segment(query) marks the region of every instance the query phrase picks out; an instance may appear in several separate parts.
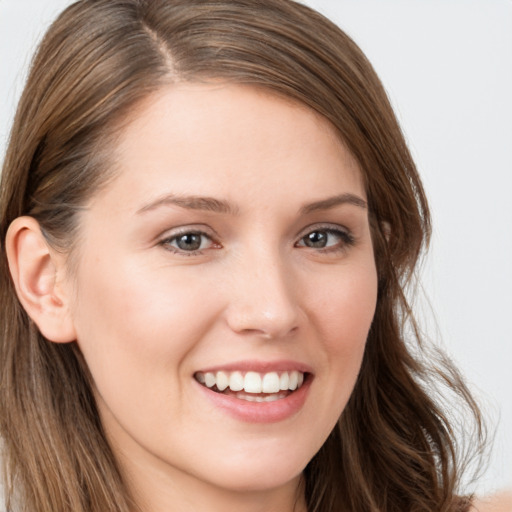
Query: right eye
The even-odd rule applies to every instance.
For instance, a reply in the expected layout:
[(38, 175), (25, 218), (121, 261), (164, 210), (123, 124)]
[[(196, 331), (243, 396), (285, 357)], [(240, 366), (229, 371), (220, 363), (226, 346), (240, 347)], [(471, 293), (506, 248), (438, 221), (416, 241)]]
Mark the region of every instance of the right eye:
[(202, 232), (196, 231), (187, 231), (168, 237), (161, 241), (161, 244), (166, 248), (174, 252), (190, 255), (198, 254), (203, 250), (211, 248), (214, 244), (213, 240), (209, 236)]

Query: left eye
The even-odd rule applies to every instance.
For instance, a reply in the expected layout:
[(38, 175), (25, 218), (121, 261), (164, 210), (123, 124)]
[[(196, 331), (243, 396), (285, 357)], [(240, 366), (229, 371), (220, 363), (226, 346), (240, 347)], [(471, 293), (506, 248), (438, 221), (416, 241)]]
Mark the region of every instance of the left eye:
[(207, 248), (211, 246), (213, 242), (206, 234), (198, 232), (186, 232), (169, 238), (163, 241), (166, 246), (178, 251), (189, 252), (196, 252)]
[(351, 236), (341, 230), (329, 229), (318, 229), (308, 233), (300, 239), (297, 245), (301, 247), (305, 247), (317, 249), (333, 248), (337, 246), (341, 247), (345, 245), (351, 245), (352, 241)]

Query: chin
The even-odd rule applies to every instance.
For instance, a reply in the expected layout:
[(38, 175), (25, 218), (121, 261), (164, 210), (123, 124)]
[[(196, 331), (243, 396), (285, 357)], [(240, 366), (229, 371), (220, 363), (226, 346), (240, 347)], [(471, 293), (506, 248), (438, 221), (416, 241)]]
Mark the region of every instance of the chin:
[(262, 449), (256, 454), (241, 450), (236, 458), (231, 460), (225, 459), (220, 463), (215, 464), (215, 468), (205, 468), (209, 478), (213, 475), (217, 486), (241, 492), (251, 492), (265, 491), (284, 486), (293, 482), (297, 482), (313, 454), (302, 452), (296, 448), (291, 452), (282, 447), (271, 451)]
[(247, 468), (244, 470), (238, 469), (232, 472), (227, 472), (214, 482), (217, 486), (226, 489), (237, 492), (264, 492), (283, 487), (290, 484), (297, 485), (302, 474), (303, 468), (300, 469), (288, 467), (277, 463), (269, 467), (267, 464), (265, 467)]

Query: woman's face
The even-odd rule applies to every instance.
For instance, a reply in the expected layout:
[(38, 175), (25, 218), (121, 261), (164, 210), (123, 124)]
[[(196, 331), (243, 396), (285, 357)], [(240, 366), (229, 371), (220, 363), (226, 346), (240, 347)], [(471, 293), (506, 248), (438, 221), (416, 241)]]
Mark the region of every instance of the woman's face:
[(121, 466), (132, 481), (173, 482), (174, 489), (197, 485), (240, 491), (268, 490), (297, 484), (297, 477), (326, 439), (345, 406), (356, 381), (376, 303), (377, 282), (363, 181), (357, 164), (326, 121), (307, 108), (248, 87), (222, 84), (203, 85), (181, 84), (165, 89), (145, 102), (124, 131), (113, 156), (120, 173), (90, 201), (82, 217), (78, 270), (68, 283), (75, 298), (71, 310), (78, 341), (93, 378), (101, 419)]

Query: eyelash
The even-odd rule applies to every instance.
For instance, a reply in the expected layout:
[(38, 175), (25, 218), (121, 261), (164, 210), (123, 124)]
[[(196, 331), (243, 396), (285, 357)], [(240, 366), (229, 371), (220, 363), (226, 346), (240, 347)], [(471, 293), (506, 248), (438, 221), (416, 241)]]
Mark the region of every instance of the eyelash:
[[(299, 241), (295, 245), (299, 247), (309, 248), (322, 253), (338, 253), (346, 250), (355, 245), (355, 238), (348, 230), (342, 229), (339, 227), (335, 227), (331, 225), (324, 226), (320, 225), (313, 228), (308, 228), (307, 232), (300, 237)], [(328, 246), (316, 249), (305, 245), (296, 245), (305, 240), (308, 235), (311, 235), (315, 233), (324, 233), (338, 237), (339, 239), (338, 243)]]
[(214, 242), (211, 236), (204, 232), (205, 231), (190, 229), (184, 229), (183, 231), (176, 233), (171, 236), (167, 237), (160, 242), (160, 244), (169, 251), (179, 255), (187, 257), (190, 256), (198, 256), (204, 254), (204, 251), (210, 248), (203, 249), (199, 249), (191, 251), (184, 250), (177, 247), (170, 245), (181, 237), (187, 236), (199, 236), (203, 238), (210, 240), (212, 246), (217, 246), (214, 248), (220, 248), (220, 244)]
[[(312, 250), (322, 253), (338, 253), (346, 250), (355, 244), (355, 237), (349, 232), (338, 227), (328, 226), (316, 226), (312, 229), (309, 229), (305, 234), (301, 236), (294, 246)], [(221, 248), (220, 244), (216, 243), (210, 235), (200, 230), (186, 229), (162, 240), (159, 244), (168, 250), (181, 256), (199, 256), (203, 254), (205, 250), (212, 248)], [(210, 240), (211, 245), (207, 248), (188, 251), (172, 245), (180, 238), (185, 236), (197, 236)], [(339, 238), (338, 242), (329, 246), (316, 248), (307, 246), (303, 243), (307, 236), (315, 233), (325, 233)]]

